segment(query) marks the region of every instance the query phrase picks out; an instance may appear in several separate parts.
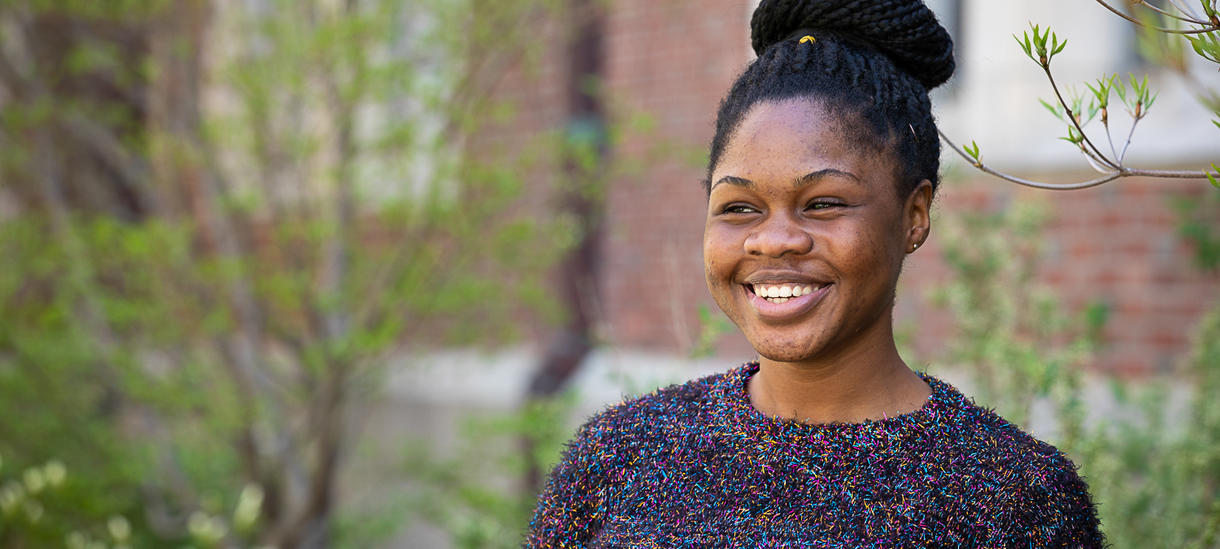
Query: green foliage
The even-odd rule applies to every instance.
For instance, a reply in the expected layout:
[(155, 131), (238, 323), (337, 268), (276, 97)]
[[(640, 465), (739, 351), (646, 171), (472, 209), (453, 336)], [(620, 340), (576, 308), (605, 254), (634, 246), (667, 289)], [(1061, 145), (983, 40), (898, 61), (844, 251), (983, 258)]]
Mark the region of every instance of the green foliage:
[(1178, 234), (1193, 247), (1195, 262), (1198, 267), (1205, 271), (1214, 271), (1220, 268), (1220, 195), (1210, 193), (1199, 199), (1180, 197), (1174, 199), (1170, 202), (1178, 214)]
[(976, 141), (971, 141), (971, 145), (964, 147), (964, 149), (977, 167), (981, 159), (980, 154), (979, 147)]
[[(1048, 26), (1044, 32), (1040, 32), (1040, 26), (1030, 23), (1030, 31), (1023, 32), (1022, 37), (1013, 36), (1027, 56), (1044, 68), (1048, 68), (1052, 59), (1066, 47), (1067, 40), (1061, 42)], [(1050, 43), (1048, 48), (1048, 38)], [(1030, 32), (1032, 30), (1032, 38)]]
[(427, 450), (425, 445), (413, 445), (408, 451), (407, 469), (420, 485), (413, 493), (410, 508), (421, 518), (444, 529), (454, 547), (465, 549), (518, 548), (537, 501), (535, 492), (520, 485), (531, 464), (537, 464), (544, 473), (550, 470), (559, 459), (563, 443), (571, 434), (570, 419), (576, 403), (576, 394), (569, 393), (552, 399), (529, 402), (519, 410), (499, 417), (477, 417), (469, 419), (460, 433), (457, 447), (445, 451)]
[(1032, 402), (1037, 398), (1046, 397), (1090, 355), (1096, 334), (1105, 318), (1105, 308), (1100, 305), (1089, 307), (1079, 319), (1064, 314), (1056, 297), (1048, 290), (1035, 284), (1036, 265), (1041, 252), (1037, 237), (1047, 215), (1043, 208), (1022, 202), (1000, 213), (964, 212), (945, 220), (944, 259), (955, 275), (933, 294), (934, 302), (954, 313), (956, 336), (948, 344), (947, 363), (970, 369), (976, 381), (979, 400), (1018, 424), (1025, 424)]
[[(0, 164), (6, 200), (17, 199), (19, 214), (0, 218), (0, 384), (0, 415), (21, 420), (0, 422), (0, 451), (8, 466), (25, 469), (56, 458), (73, 473), (68, 483), (40, 501), (46, 511), (35, 525), (0, 525), (0, 546), (39, 547), (103, 539), (111, 517), (125, 517), (132, 547), (296, 545), (305, 534), (326, 537), (337, 504), (333, 494), (352, 403), (375, 389), (385, 357), (434, 345), (499, 343), (515, 335), (522, 314), (547, 306), (542, 276), (566, 245), (567, 221), (527, 207), (522, 199), (528, 179), (553, 168), (562, 153), (548, 135), (511, 149), (483, 137), (511, 119), (511, 106), (493, 92), (501, 70), (528, 65), (540, 45), (520, 21), (546, 15), (554, 0), (499, 2), (472, 9), (470, 2), (382, 0), (350, 1), (197, 2), (123, 1), (0, 3), (5, 57), (33, 49), (41, 38), (22, 27), (35, 17), (62, 18), (70, 30), (103, 24), (137, 33), (211, 23), (209, 49), (185, 36), (135, 35), (155, 45), (142, 59), (125, 59), (115, 32), (66, 37), (64, 57), (19, 59), (29, 81), (0, 80)], [(7, 89), (49, 89), (64, 73), (103, 78), (157, 113), (137, 120), (116, 101), (62, 94), (8, 95)], [(129, 216), (79, 198), (100, 188), (119, 188), (142, 206)], [(60, 169), (92, 155), (108, 158), (112, 170), (82, 175)], [(59, 134), (97, 138), (76, 148), (59, 148)], [(212, 19), (179, 15), (190, 6), (212, 9)], [(546, 182), (529, 182), (532, 191), (549, 192)]]
[(706, 305), (702, 304), (697, 309), (700, 331), (698, 339), (689, 352), (690, 357), (695, 358), (713, 355), (715, 351), (715, 345), (721, 336), (734, 330), (735, 328), (731, 321), (724, 315), (718, 311), (714, 311)]
[(1197, 55), (1214, 63), (1220, 64), (1220, 33), (1215, 31), (1186, 36)]
[[(1027, 422), (1032, 403), (1045, 402), (1054, 409), (1053, 443), (1072, 457), (1090, 486), (1101, 515), (1103, 530), (1114, 547), (1217, 547), (1220, 535), (1220, 472), (1215, 456), (1220, 455), (1220, 414), (1209, 398), (1220, 389), (1220, 299), (1200, 322), (1181, 376), (1192, 396), (1182, 404), (1181, 389), (1164, 382), (1132, 381), (1103, 377), (1088, 380), (1109, 386), (1117, 413), (1093, 418), (1086, 410), (1085, 380), (1079, 366), (1091, 356), (1108, 311), (1095, 304), (1076, 316), (1065, 314), (1052, 294), (1034, 284), (1033, 275), (1040, 261), (1039, 242), (1046, 212), (1041, 208), (1020, 202), (1003, 212), (968, 214), (948, 222), (945, 239), (945, 258), (953, 273), (952, 279), (935, 293), (937, 301), (953, 313), (958, 327), (950, 343), (948, 362), (968, 370), (981, 404), (992, 406), (1019, 425)], [(1186, 218), (1182, 226), (1213, 229), (1216, 221)], [(1214, 268), (1214, 256), (1199, 248), (1200, 266)], [(1182, 210), (1190, 215), (1219, 210), (1204, 204), (1200, 210)]]
[(1216, 547), (1220, 540), (1220, 471), (1215, 456), (1220, 455), (1220, 416), (1208, 397), (1220, 388), (1220, 301), (1201, 321), (1195, 332), (1193, 350), (1184, 365), (1181, 378), (1189, 383), (1190, 397), (1183, 411), (1171, 405), (1181, 398), (1167, 385), (1113, 381), (1113, 390), (1120, 405), (1129, 414), (1106, 418), (1096, 426), (1075, 421), (1083, 432), (1082, 437), (1061, 446), (1078, 463), (1097, 500), (1105, 532), (1114, 547)]

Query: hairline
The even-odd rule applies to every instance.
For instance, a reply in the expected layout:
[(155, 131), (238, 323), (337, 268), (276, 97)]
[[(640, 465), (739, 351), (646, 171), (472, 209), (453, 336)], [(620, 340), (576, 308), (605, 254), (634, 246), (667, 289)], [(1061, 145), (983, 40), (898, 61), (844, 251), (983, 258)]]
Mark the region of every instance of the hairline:
[(778, 105), (789, 102), (803, 102), (812, 107), (822, 109), (832, 122), (842, 127), (848, 127), (852, 121), (858, 122), (862, 132), (881, 139), (865, 139), (847, 132), (841, 132), (852, 147), (859, 147), (869, 152), (889, 155), (894, 172), (895, 192), (900, 198), (905, 198), (901, 193), (902, 179), (905, 174), (896, 150), (897, 136), (891, 131), (889, 135), (878, 136), (864, 120), (862, 111), (857, 107), (852, 107), (843, 101), (845, 109), (833, 109), (836, 99), (807, 92), (771, 97), (761, 97), (748, 105), (725, 135), (722, 148), (714, 166), (710, 157), (706, 175), (702, 183), (708, 198), (715, 183), (712, 179), (713, 172), (736, 136), (744, 120), (759, 106), (768, 103)]

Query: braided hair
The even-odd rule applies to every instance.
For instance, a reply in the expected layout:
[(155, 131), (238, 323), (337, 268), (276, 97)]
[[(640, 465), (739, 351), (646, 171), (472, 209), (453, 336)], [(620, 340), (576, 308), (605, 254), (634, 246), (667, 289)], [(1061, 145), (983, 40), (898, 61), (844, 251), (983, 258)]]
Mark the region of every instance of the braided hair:
[[(751, 19), (752, 46), (758, 57), (741, 73), (720, 105), (704, 188), (710, 191), (710, 179), (728, 141), (750, 108), (759, 102), (811, 97), (858, 123), (843, 125), (856, 133), (844, 137), (874, 152), (891, 151), (898, 163), (898, 191), (904, 198), (925, 178), (937, 189), (940, 145), (927, 91), (947, 81), (955, 68), (952, 39), (921, 0), (762, 0)], [(816, 40), (800, 40), (807, 34)]]

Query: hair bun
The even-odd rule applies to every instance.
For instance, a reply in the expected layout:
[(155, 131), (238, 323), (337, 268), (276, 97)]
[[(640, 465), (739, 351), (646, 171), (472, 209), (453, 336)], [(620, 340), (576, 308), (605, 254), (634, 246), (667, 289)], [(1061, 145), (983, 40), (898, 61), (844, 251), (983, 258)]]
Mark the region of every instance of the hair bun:
[(867, 44), (890, 58), (898, 68), (912, 75), (928, 89), (944, 83), (952, 74), (955, 68), (952, 39), (922, 0), (762, 0), (753, 15), (751, 23), (753, 50), (759, 55), (772, 45), (788, 38), (801, 29), (824, 29), (835, 35)]

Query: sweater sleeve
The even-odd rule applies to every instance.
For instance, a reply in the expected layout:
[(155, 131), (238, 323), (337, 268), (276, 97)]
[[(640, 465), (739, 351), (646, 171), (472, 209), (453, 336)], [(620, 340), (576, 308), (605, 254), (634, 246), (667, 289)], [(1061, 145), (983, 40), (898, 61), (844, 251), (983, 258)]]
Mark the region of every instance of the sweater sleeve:
[(1009, 547), (1092, 549), (1105, 547), (1104, 537), (1100, 531), (1097, 514), (1086, 484), (1079, 476), (1073, 463), (1055, 450), (1053, 455), (1033, 465), (1026, 472), (1026, 483), (1019, 491), (1014, 507), (1013, 525), (1010, 540), (1003, 545)]
[(611, 457), (608, 440), (613, 428), (602, 414), (582, 426), (567, 446), (561, 460), (551, 473), (537, 504), (524, 545), (528, 549), (564, 549), (585, 548), (600, 529), (604, 517), (608, 486), (605, 465)]

